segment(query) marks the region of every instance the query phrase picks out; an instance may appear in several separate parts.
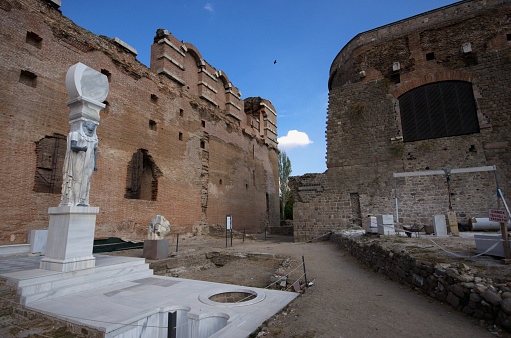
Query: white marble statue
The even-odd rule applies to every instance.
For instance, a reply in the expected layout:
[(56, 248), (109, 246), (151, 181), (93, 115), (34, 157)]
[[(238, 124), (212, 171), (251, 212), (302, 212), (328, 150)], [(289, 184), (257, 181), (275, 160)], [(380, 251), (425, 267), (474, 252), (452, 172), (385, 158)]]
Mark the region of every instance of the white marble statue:
[(63, 172), (64, 170), (63, 180), (61, 206), (65, 205), (78, 206), (89, 206), (89, 198), (90, 182), (93, 172), (97, 170), (96, 161), (97, 163), (97, 153), (98, 139), (96, 133), (97, 122), (81, 118), (71, 122), (71, 129), (67, 139), (67, 148)]
[(67, 105), (72, 109), (69, 116), (71, 129), (67, 139), (67, 147), (63, 171), (62, 196), (60, 206), (89, 206), (89, 197), (90, 183), (93, 172), (97, 170), (97, 153), (98, 139), (96, 132), (100, 117), (99, 112), (106, 105), (102, 103), (108, 94), (108, 80), (106, 76), (81, 63), (77, 63), (68, 70), (66, 77), (66, 86), (70, 99)]

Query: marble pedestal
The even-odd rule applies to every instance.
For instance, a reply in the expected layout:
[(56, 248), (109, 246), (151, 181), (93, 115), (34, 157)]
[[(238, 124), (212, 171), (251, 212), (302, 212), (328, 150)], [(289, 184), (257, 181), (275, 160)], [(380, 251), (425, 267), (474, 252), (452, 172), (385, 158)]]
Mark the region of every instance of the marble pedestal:
[(143, 257), (152, 260), (156, 260), (163, 259), (168, 257), (169, 241), (168, 239), (162, 239), (150, 240), (146, 239), (144, 242), (143, 253)]
[(65, 272), (91, 268), (95, 266), (95, 259), (92, 254), (93, 248), (96, 216), (99, 212), (99, 207), (94, 207), (64, 206), (49, 208), (50, 221), (46, 249), (46, 256), (40, 261), (40, 268), (42, 269)]

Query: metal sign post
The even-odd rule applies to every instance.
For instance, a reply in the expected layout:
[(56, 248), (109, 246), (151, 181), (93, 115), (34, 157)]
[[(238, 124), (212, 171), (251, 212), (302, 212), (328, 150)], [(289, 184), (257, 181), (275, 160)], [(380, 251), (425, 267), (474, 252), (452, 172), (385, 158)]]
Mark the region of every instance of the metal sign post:
[(228, 245), (228, 233), (230, 229), (231, 235), (231, 247), (232, 245), (232, 215), (226, 215), (226, 248)]

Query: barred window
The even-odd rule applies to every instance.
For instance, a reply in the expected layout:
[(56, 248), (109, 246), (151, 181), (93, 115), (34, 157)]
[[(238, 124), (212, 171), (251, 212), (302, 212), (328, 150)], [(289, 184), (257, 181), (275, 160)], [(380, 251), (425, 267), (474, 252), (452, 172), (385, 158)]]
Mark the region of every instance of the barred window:
[(475, 133), (479, 132), (479, 123), (478, 123), (476, 106), (471, 83), (462, 81), (444, 81), (429, 84), (416, 88), (404, 94), (398, 98), (400, 109), (403, 134), (403, 138), (405, 142)]

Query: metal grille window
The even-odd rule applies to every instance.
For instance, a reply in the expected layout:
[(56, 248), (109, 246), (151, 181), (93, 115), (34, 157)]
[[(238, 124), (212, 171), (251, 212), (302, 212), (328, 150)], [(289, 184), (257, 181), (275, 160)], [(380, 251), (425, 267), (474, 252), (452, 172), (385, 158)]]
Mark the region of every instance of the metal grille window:
[(404, 94), (398, 98), (400, 107), (403, 136), (405, 142), (475, 133), (479, 132), (479, 123), (478, 123), (476, 106), (471, 83), (462, 81), (444, 81), (425, 85), (414, 89)]

